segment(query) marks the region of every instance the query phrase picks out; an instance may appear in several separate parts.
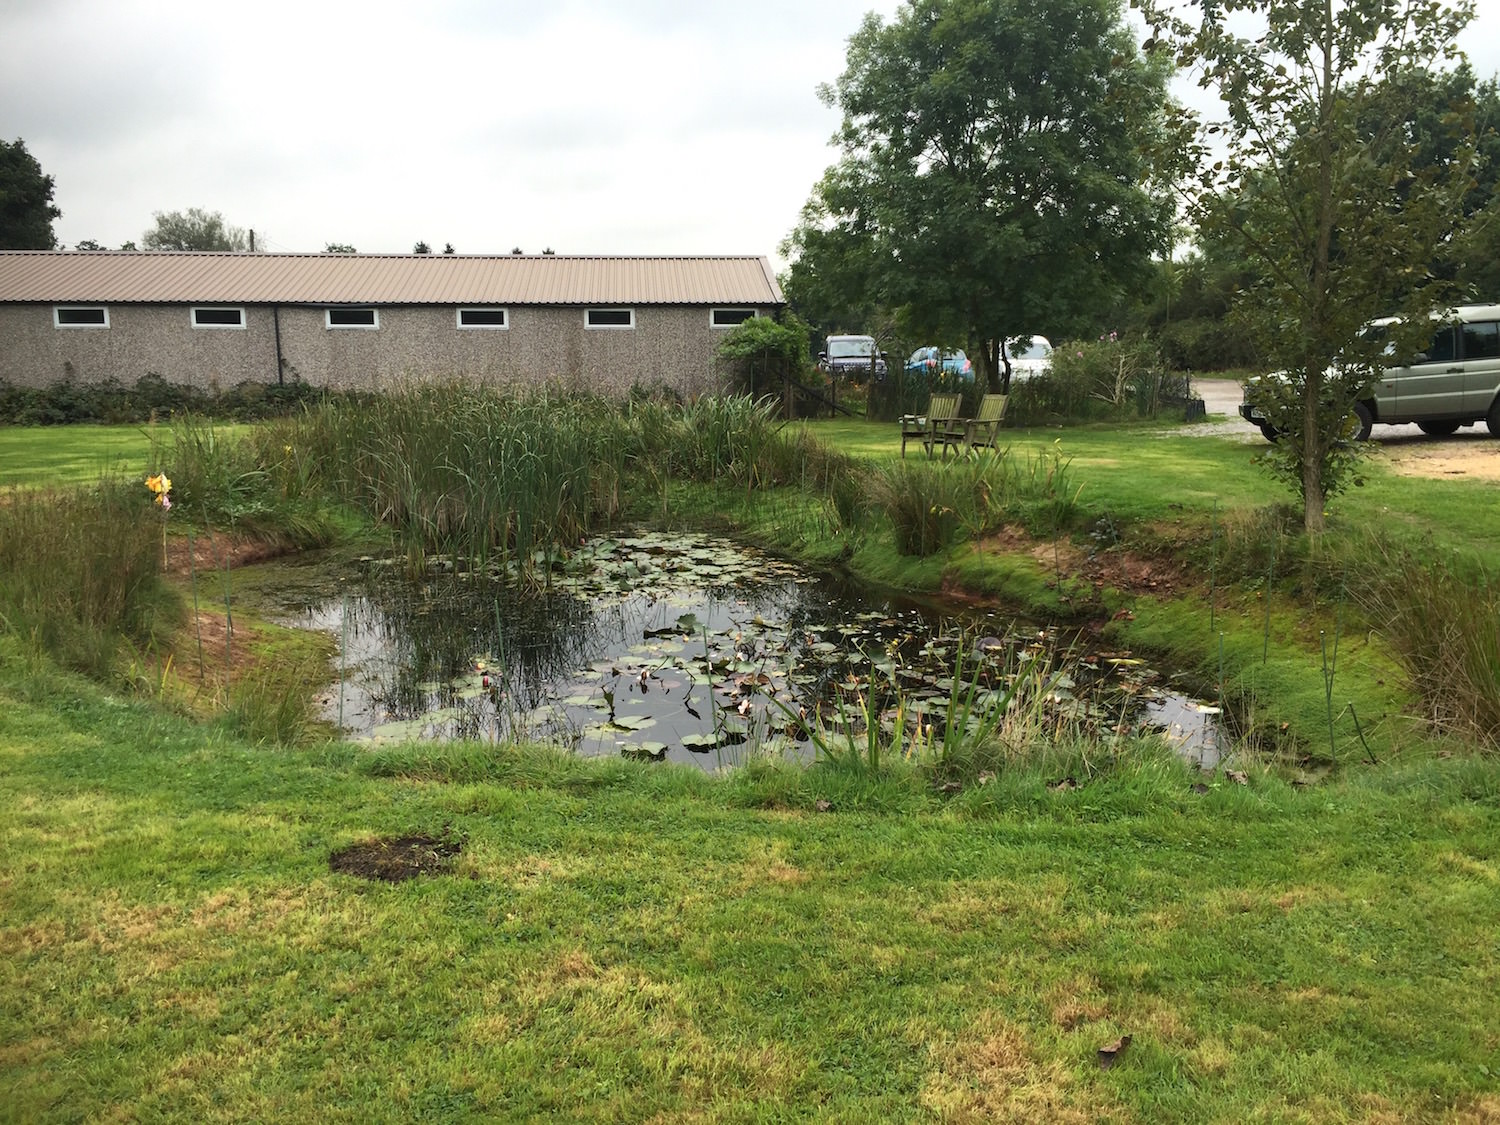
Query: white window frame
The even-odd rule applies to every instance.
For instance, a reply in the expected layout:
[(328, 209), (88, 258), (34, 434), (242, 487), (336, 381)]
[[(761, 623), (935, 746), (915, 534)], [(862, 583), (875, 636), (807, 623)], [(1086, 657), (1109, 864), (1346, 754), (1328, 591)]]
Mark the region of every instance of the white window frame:
[[(211, 305), (213, 306), (192, 306), (190, 312), (190, 323), (195, 330), (199, 329), (212, 330), (216, 329), (243, 330), (247, 329), (247, 316), (244, 306)], [(198, 314), (203, 311), (222, 312), (237, 312), (240, 321), (236, 324), (208, 323), (199, 323)]]
[[(380, 326), (380, 316), (378, 308), (362, 306), (325, 307), (325, 328), (329, 330), (378, 330)], [(337, 312), (367, 311), (372, 314), (373, 322), (368, 324), (332, 324), (332, 313)]]
[[(54, 320), (54, 327), (61, 329), (108, 329), (110, 325), (109, 307), (104, 305), (62, 304), (53, 306)], [(63, 323), (59, 317), (62, 310), (97, 310), (102, 312), (104, 318), (102, 323)]]
[[(510, 324), (508, 308), (496, 306), (468, 306), (457, 308), (455, 313), (456, 321), (456, 326), (459, 330), (500, 331), (508, 331)], [(503, 324), (464, 324), (464, 314), (470, 312), (499, 313), (503, 315)]]
[[(751, 319), (760, 315), (757, 309), (743, 306), (733, 307), (726, 306), (710, 309), (710, 327), (719, 330), (727, 330), (736, 327), (745, 320)], [(716, 315), (723, 312), (742, 313), (749, 313), (742, 320), (734, 323), (719, 323)]]
[[(621, 330), (632, 330), (636, 327), (635, 312), (634, 308), (600, 306), (592, 308), (585, 309), (584, 326), (586, 330), (598, 330), (602, 331)], [(590, 324), (590, 315), (600, 312), (616, 313), (623, 312), (629, 316), (628, 324)]]

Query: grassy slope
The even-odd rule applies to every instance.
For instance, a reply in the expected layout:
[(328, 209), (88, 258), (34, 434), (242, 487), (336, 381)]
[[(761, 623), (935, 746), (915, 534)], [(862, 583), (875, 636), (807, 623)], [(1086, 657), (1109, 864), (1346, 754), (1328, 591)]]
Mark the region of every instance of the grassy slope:
[[(1427, 1118), (1500, 1112), (1493, 1075), (1500, 1073), (1500, 959), (1492, 938), (1500, 919), (1500, 794), (1494, 769), (1458, 759), (1300, 793), (1266, 776), (1196, 795), (1176, 763), (1143, 757), (1070, 792), (1048, 792), (1043, 774), (1010, 776), (947, 805), (899, 777), (874, 787), (835, 773), (759, 774), (716, 783), (692, 773), (513, 753), (433, 748), (389, 754), (251, 749), (71, 679), (42, 676), (31, 693), (0, 686), (0, 895), (0, 1105), (11, 1119), (67, 1119), (111, 1115), (180, 1118), (547, 1116), (574, 1119), (818, 1115), (847, 1121), (912, 1117), (1120, 1120)], [(464, 838), (456, 874), (387, 887), (328, 872), (329, 851), (354, 840), (417, 830)], [(1114, 1069), (1100, 1071), (1094, 1052), (1125, 1032), (1135, 1041)], [(17, 651), (4, 641), (2, 684), (15, 682)]]

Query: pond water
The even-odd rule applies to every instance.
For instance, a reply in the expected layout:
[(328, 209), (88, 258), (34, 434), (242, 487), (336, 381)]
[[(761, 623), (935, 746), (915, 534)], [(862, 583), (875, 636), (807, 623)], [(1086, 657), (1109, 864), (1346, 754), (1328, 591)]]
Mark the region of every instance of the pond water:
[(1160, 673), (1126, 652), (1102, 651), (1079, 635), (1007, 616), (954, 609), (870, 593), (709, 535), (639, 533), (590, 541), (564, 560), (544, 560), (547, 587), (539, 591), (503, 574), (435, 569), (416, 582), (383, 560), (369, 560), (335, 592), (318, 583), (284, 583), (279, 616), (288, 623), (329, 631), (340, 642), (339, 682), (319, 699), (323, 717), (355, 740), (536, 738), (557, 741), (584, 754), (623, 754), (719, 767), (761, 752), (811, 759), (818, 745), (863, 745), (871, 722), (879, 724), (885, 752), (919, 753), (941, 743), (951, 723), (973, 731), (1009, 712), (1057, 729), (1076, 722), (1104, 738), (1154, 728), (1207, 769), (1218, 762), (1215, 710), (1169, 688)]

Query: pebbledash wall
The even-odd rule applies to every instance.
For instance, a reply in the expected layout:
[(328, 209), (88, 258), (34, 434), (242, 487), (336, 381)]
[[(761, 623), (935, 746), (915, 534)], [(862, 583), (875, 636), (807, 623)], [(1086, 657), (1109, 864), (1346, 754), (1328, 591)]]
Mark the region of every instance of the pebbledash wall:
[[(583, 307), (507, 308), (509, 328), (458, 328), (458, 307), (376, 306), (377, 328), (329, 328), (324, 307), (245, 306), (243, 329), (193, 327), (191, 305), (107, 305), (108, 327), (56, 327), (50, 305), (0, 305), (0, 377), (22, 386), (44, 386), (69, 378), (86, 383), (113, 377), (126, 385), (147, 374), (207, 389), (226, 388), (245, 381), (276, 383), (278, 375), (276, 331), (279, 320), (283, 378), (328, 387), (376, 389), (403, 379), (466, 376), (502, 384), (553, 382), (572, 389), (623, 395), (635, 384), (662, 383), (694, 395), (716, 386), (715, 351), (726, 329), (712, 326), (710, 307), (634, 306), (632, 328), (586, 328)], [(763, 316), (775, 311), (769, 307), (744, 306)]]
[[(23, 265), (0, 253), (0, 333), (0, 378), (22, 386), (44, 386), (66, 379), (87, 383), (112, 378), (128, 385), (147, 373), (204, 389), (299, 380), (318, 386), (377, 389), (413, 379), (474, 378), (497, 384), (541, 384), (618, 395), (636, 386), (665, 385), (692, 395), (720, 386), (715, 352), (727, 329), (748, 315), (774, 315), (782, 296), (762, 259), (564, 259), (539, 266), (551, 279), (528, 287), (553, 293), (572, 288), (603, 299), (573, 305), (494, 300), (518, 293), (516, 284), (474, 284), (468, 292), (486, 299), (463, 303), (152, 301), (90, 300), (85, 294), (120, 296), (120, 287), (89, 282), (81, 264), (78, 282), (11, 282), (3, 267)], [(406, 270), (394, 288), (410, 285), (411, 270), (443, 280), (442, 257), (412, 264), (406, 256), (360, 256), (361, 264)], [(693, 267), (759, 264), (732, 283), (698, 283)], [(323, 287), (329, 296), (346, 297), (389, 291), (390, 285), (348, 283), (336, 277)], [(608, 283), (570, 279), (569, 265), (601, 262), (615, 268)], [(232, 269), (275, 266), (264, 256), (249, 264), (233, 261), (242, 255), (152, 255), (177, 259), (219, 257)], [(686, 264), (688, 281), (665, 285), (659, 276), (663, 263)], [(659, 300), (698, 287), (704, 303), (672, 303)], [(335, 266), (335, 256), (300, 255), (316, 269)], [(501, 259), (506, 277), (524, 277), (526, 265)], [(96, 251), (82, 256), (95, 271), (104, 264)], [(125, 255), (123, 265), (141, 269), (143, 255)], [(14, 299), (41, 293), (66, 299), (43, 301)], [(215, 281), (204, 292), (234, 292)], [(343, 327), (338, 320), (365, 321)]]

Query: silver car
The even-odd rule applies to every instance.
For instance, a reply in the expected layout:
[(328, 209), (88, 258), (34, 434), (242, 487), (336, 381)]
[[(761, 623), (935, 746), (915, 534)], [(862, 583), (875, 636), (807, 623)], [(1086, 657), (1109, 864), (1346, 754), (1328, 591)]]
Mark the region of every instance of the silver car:
[[(1500, 304), (1460, 306), (1435, 332), (1426, 349), (1404, 364), (1387, 367), (1354, 409), (1359, 424), (1355, 439), (1367, 439), (1373, 424), (1416, 423), (1425, 434), (1448, 436), (1461, 427), (1484, 420), (1491, 435), (1500, 436)], [(1270, 441), (1280, 436), (1257, 402), (1257, 379), (1247, 381), (1239, 414), (1258, 426)], [(1396, 322), (1393, 317), (1373, 322), (1370, 330), (1379, 332)]]

